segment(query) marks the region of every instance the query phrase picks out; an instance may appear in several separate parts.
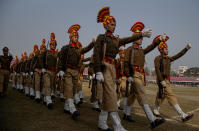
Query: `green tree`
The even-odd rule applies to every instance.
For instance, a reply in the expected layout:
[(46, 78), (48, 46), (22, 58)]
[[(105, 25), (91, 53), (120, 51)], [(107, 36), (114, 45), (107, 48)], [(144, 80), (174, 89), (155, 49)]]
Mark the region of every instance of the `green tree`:
[(189, 68), (185, 73), (184, 71), (184, 76), (192, 76), (196, 77), (199, 76), (199, 67), (191, 67), (193, 68)]

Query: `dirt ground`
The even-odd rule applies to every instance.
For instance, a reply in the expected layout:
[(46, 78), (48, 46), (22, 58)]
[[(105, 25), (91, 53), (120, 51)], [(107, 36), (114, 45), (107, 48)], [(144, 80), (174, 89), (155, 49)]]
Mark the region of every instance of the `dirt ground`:
[[(80, 118), (76, 121), (72, 120), (71, 116), (63, 113), (63, 109), (64, 103), (57, 98), (53, 99), (54, 105), (53, 110), (48, 110), (47, 107), (40, 103), (39, 104), (24, 95), (24, 94), (10, 88), (8, 90), (8, 95), (4, 98), (0, 98), (0, 131), (48, 131), (98, 131), (97, 127), (98, 117), (99, 113), (91, 109), (91, 105), (89, 101), (89, 97), (91, 93), (87, 82), (84, 82), (83, 86), (84, 102), (78, 110), (80, 111)], [(189, 121), (185, 123), (181, 122), (181, 121), (177, 114), (169, 104), (166, 99), (161, 107), (160, 111), (165, 117), (167, 121), (162, 125), (154, 129), (158, 131), (199, 131), (199, 88), (189, 87), (174, 87), (172, 88), (178, 99), (180, 105), (184, 112), (194, 113), (194, 117)], [(130, 123), (122, 120), (122, 125), (129, 131), (144, 131), (151, 130), (149, 123), (142, 109), (137, 102), (133, 107), (132, 115), (136, 121), (135, 123)], [(149, 105), (153, 108), (155, 97), (157, 90), (157, 86), (153, 85), (148, 85), (146, 88), (148, 97)], [(122, 111), (119, 111), (120, 119), (123, 116)], [(111, 128), (111, 122), (108, 118), (108, 124)]]

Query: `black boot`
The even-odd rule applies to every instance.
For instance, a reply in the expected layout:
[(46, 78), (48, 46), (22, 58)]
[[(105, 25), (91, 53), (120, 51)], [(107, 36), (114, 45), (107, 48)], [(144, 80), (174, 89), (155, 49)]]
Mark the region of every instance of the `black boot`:
[(65, 109), (64, 109), (64, 113), (69, 114), (70, 114), (70, 111)]
[(190, 114), (184, 118), (182, 118), (182, 121), (185, 122), (189, 120), (193, 117), (193, 114)]
[(104, 129), (103, 129), (99, 127), (97, 128), (101, 131), (112, 131), (114, 130), (110, 128)]
[(40, 104), (41, 100), (40, 98), (36, 98), (35, 100), (38, 104), (39, 102)]
[(72, 115), (73, 120), (77, 120), (78, 116), (80, 116), (80, 113), (77, 111), (75, 111)]
[(66, 100), (64, 98), (60, 98), (60, 101), (63, 102)]
[(35, 97), (31, 95), (30, 98), (30, 99), (34, 99)]
[(124, 120), (128, 121), (129, 122), (136, 122), (132, 117), (132, 116), (124, 114), (123, 119)]
[(50, 103), (47, 105), (48, 109), (53, 109), (53, 105), (54, 104)]
[(163, 119), (156, 119), (155, 121), (151, 123), (151, 127), (152, 129), (164, 123), (166, 121)]
[(96, 111), (101, 112), (101, 109), (99, 108), (93, 108), (95, 107), (91, 108)]

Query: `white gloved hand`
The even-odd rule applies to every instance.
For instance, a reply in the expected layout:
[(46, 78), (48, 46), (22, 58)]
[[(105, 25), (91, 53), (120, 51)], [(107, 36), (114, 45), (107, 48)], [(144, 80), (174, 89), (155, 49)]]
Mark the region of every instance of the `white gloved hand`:
[(152, 34), (152, 29), (149, 29), (145, 30), (142, 34), (143, 37), (147, 37), (150, 38)]
[(93, 43), (97, 41), (96, 40), (94, 37), (92, 40)]
[(16, 71), (15, 73), (14, 71), (14, 75), (17, 75)]
[(104, 78), (102, 72), (98, 72), (97, 71), (96, 76), (97, 81), (104, 82)]
[(58, 78), (60, 76), (58, 71), (57, 76)]
[(166, 38), (166, 34), (161, 34), (163, 35), (160, 35), (159, 39), (161, 40), (159, 41), (164, 41)]
[(92, 76), (93, 80), (95, 78), (95, 74), (93, 74)]
[(22, 75), (25, 76), (25, 73), (23, 71)]
[(59, 75), (62, 79), (65, 73), (63, 71), (59, 71)]
[(166, 88), (166, 82), (165, 81), (161, 81), (161, 85), (165, 88)]
[(25, 73), (26, 77), (28, 76), (28, 73)]
[(46, 71), (46, 69), (44, 68), (42, 68), (42, 73), (45, 73)]
[(186, 48), (189, 49), (192, 47), (190, 43), (187, 43)]
[(128, 77), (127, 80), (130, 84), (131, 83), (133, 82), (133, 78), (132, 77)]
[(30, 72), (30, 75), (33, 75), (33, 72)]

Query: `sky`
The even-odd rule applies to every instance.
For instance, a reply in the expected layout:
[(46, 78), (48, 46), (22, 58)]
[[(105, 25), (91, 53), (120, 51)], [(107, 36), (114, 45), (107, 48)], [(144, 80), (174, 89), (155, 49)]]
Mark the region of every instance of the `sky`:
[[(199, 53), (199, 44), (198, 40), (199, 36), (199, 0), (0, 0), (0, 46), (1, 50), (5, 45), (9, 48), (11, 53), (20, 57), (25, 50), (28, 54), (32, 52), (34, 44), (38, 44), (40, 47), (43, 37), (48, 41), (50, 38), (50, 33), (54, 31), (58, 44), (57, 48), (60, 49), (69, 42), (69, 39), (67, 31), (70, 26), (74, 24), (82, 25), (79, 31), (79, 41), (85, 46), (91, 42), (93, 38), (97, 38), (98, 34), (103, 34), (105, 31), (102, 24), (96, 22), (97, 13), (102, 8), (106, 6), (110, 6), (110, 14), (116, 18), (116, 29), (114, 34), (120, 37), (127, 37), (132, 35), (130, 28), (134, 23), (139, 21), (145, 24), (145, 29), (152, 28), (153, 33), (151, 38), (144, 38), (142, 47), (144, 48), (148, 45), (151, 44), (155, 36), (165, 33), (170, 38), (167, 42), (169, 51), (169, 56), (175, 55), (177, 53), (185, 47), (187, 42), (191, 43), (192, 48), (181, 58), (172, 63), (172, 69), (176, 69), (181, 65), (185, 65), (189, 68), (199, 66), (198, 51)], [(156, 47), (153, 51), (146, 55), (146, 65), (149, 69), (154, 67), (154, 59), (159, 53)], [(91, 51), (85, 55), (87, 57), (91, 55), (93, 51)], [(125, 46), (131, 46), (131, 43)]]

